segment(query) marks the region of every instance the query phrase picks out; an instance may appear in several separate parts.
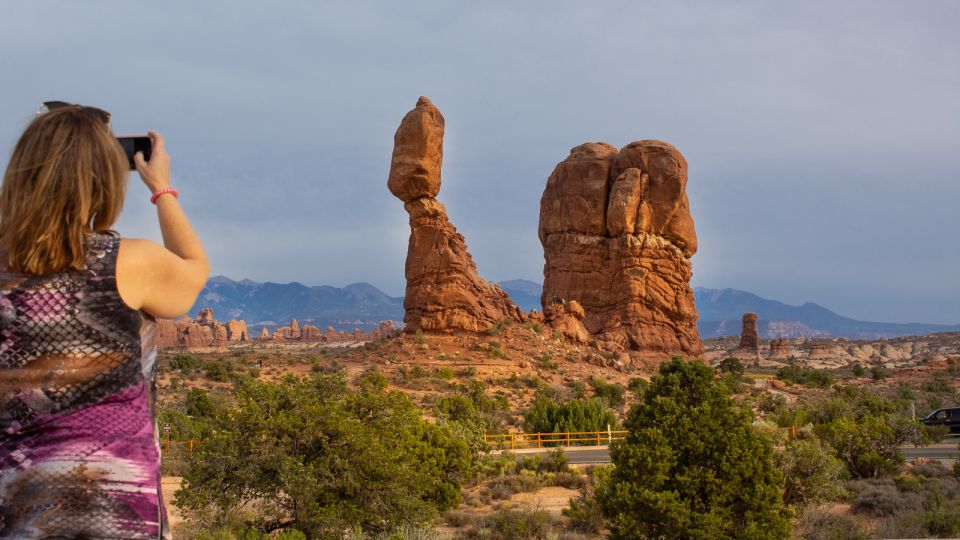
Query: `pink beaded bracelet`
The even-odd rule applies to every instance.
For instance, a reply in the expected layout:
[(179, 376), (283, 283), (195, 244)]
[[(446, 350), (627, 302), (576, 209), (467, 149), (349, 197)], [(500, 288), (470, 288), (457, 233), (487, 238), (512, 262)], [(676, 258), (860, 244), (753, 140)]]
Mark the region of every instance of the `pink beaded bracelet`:
[(179, 198), (179, 192), (175, 189), (171, 187), (167, 187), (159, 190), (152, 195), (150, 200), (152, 204), (156, 205), (157, 201), (159, 197), (166, 194), (170, 194), (174, 196), (174, 198)]

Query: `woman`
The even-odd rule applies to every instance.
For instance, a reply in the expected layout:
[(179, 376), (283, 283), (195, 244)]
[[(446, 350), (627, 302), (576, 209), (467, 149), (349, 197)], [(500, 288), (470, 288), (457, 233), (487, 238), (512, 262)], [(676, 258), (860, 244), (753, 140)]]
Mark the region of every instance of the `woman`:
[(110, 229), (122, 210), (129, 164), (109, 125), (109, 114), (99, 109), (62, 103), (37, 116), (28, 126), (13, 150), (0, 190), (0, 538), (163, 538), (169, 536), (160, 490), (159, 453), (154, 418), (156, 349), (154, 317), (176, 318), (189, 311), (210, 272), (206, 254), (170, 186), (169, 161), (161, 135), (151, 132), (153, 147), (149, 162), (137, 153), (135, 167), (156, 204), (164, 245), (137, 239), (122, 239)]

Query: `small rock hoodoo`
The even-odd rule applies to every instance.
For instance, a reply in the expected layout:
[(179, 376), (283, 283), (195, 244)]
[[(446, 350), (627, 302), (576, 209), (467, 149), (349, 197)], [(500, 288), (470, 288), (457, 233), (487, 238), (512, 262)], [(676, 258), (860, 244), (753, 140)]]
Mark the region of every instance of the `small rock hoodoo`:
[(408, 214), (411, 231), (405, 267), (407, 286), (404, 300), (405, 316), (405, 331), (461, 331), (484, 332), (503, 319), (522, 321), (525, 315), (499, 287), (482, 279), (468, 251), (464, 238), (449, 221), (444, 207), (436, 198), (441, 186), (441, 171), (443, 152), (444, 118), (427, 97), (420, 97), (415, 108), (405, 115), (395, 135), (390, 172), (387, 184), (390, 192), (403, 201)]
[(573, 148), (567, 158), (559, 163), (550, 176), (541, 199), (539, 233), (545, 256), (543, 302), (545, 308), (557, 302), (577, 301), (584, 309), (583, 325), (592, 335), (612, 345), (645, 353), (698, 355), (704, 352), (696, 324), (697, 316), (690, 280), (693, 272), (690, 259), (697, 249), (697, 238), (686, 192), (687, 164), (680, 152), (669, 144), (649, 139), (631, 143), (620, 150), (606, 143), (587, 143)]

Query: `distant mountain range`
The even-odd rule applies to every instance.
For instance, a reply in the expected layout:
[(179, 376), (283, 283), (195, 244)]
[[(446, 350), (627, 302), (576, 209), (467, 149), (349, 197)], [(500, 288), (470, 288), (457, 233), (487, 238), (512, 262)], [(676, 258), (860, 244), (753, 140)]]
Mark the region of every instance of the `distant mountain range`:
[[(195, 317), (200, 308), (211, 307), (219, 320), (244, 319), (251, 328), (284, 325), (295, 317), (301, 323), (347, 330), (357, 327), (367, 330), (383, 320), (403, 321), (403, 298), (389, 296), (368, 283), (354, 283), (341, 288), (326, 286), (308, 286), (298, 283), (260, 283), (248, 280), (236, 281), (219, 275), (209, 280), (190, 314)], [(695, 299), (700, 318), (698, 325), (702, 338), (739, 335), (742, 314), (749, 311), (758, 312), (762, 337), (845, 337), (853, 339), (874, 339), (955, 331), (960, 331), (960, 325), (947, 325), (916, 323), (888, 323), (861, 321), (845, 317), (814, 303), (793, 306), (735, 289), (695, 288)], [(540, 309), (541, 284), (528, 280), (499, 281), (501, 287), (522, 310)]]
[(702, 337), (706, 338), (740, 334), (742, 313), (750, 311), (758, 313), (761, 336), (769, 338), (781, 337), (820, 336), (844, 337), (852, 339), (876, 339), (915, 335), (926, 335), (931, 333), (960, 331), (960, 325), (948, 325), (917, 323), (889, 323), (862, 321), (842, 316), (824, 307), (814, 303), (792, 306), (778, 301), (766, 299), (745, 291), (729, 289), (694, 288), (695, 299), (700, 318), (698, 325)]
[(249, 280), (236, 281), (223, 276), (217, 276), (208, 280), (190, 314), (193, 318), (201, 308), (211, 307), (217, 320), (244, 319), (250, 328), (265, 326), (272, 327), (288, 324), (294, 317), (302, 324), (310, 324), (322, 327), (333, 326), (339, 330), (351, 330), (358, 327), (367, 330), (384, 320), (403, 321), (403, 298), (391, 297), (368, 283), (354, 283), (341, 288), (326, 286), (307, 286), (296, 282), (284, 284), (267, 282), (260, 283)]

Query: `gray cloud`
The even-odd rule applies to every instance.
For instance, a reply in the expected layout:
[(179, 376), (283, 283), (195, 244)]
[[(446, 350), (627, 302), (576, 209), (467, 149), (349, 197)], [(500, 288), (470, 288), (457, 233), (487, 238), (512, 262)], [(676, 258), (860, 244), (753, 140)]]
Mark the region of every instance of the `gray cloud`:
[[(593, 139), (620, 145), (640, 138), (662, 138), (682, 149), (690, 164), (690, 199), (702, 246), (694, 260), (696, 285), (739, 288), (791, 302), (815, 301), (854, 317), (891, 321), (960, 322), (960, 251), (957, 247), (960, 153), (960, 4), (948, 0), (922, 2), (484, 2), (471, 5), (448, 2), (165, 2), (162, 7), (118, 2), (36, 2), (7, 5), (0, 23), (0, 142), (9, 149), (42, 99), (67, 99), (111, 109), (117, 132), (160, 131), (167, 135), (182, 199), (211, 253), (215, 271), (238, 278), (339, 285), (364, 280), (401, 295), (407, 231), (403, 207), (385, 188), (393, 131), (420, 94), (429, 95), (447, 117), (445, 181), (440, 195), (486, 278), (541, 278), (543, 259), (536, 232), (539, 197), (548, 174), (572, 146)], [(142, 189), (133, 178), (128, 206), (119, 228), (127, 235), (160, 238)]]

